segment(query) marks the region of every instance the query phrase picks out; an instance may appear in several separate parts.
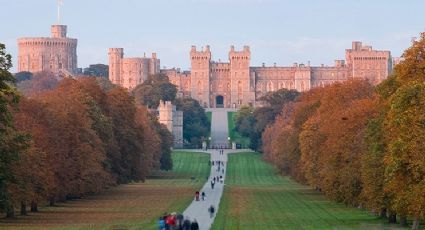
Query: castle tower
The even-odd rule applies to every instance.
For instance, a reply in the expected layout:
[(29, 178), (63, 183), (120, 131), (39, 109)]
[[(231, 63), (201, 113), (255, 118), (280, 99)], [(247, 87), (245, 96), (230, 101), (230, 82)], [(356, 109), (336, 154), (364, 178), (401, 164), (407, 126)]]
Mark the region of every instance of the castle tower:
[(242, 104), (247, 104), (254, 100), (250, 94), (250, 86), (251, 82), (250, 77), (250, 50), (249, 46), (244, 46), (243, 51), (236, 51), (232, 45), (229, 53), (230, 67), (231, 89), (231, 106), (234, 108), (239, 108)]
[(172, 105), (171, 101), (163, 101), (161, 100), (159, 104), (158, 110), (159, 112), (159, 123), (164, 124), (171, 133), (173, 130), (173, 109), (175, 112), (175, 106)]
[(199, 102), (201, 106), (206, 107), (211, 107), (210, 100), (210, 74), (211, 56), (210, 47), (206, 46), (205, 50), (197, 51), (196, 46), (192, 46), (190, 54), (191, 64), (191, 97)]
[(67, 38), (67, 25), (51, 25), (51, 37), (21, 38), (18, 39), (18, 72), (25, 71), (33, 72), (50, 71), (56, 73), (62, 71), (68, 73), (73, 74), (78, 72), (77, 61), (77, 39)]
[(118, 84), (122, 83), (121, 80), (121, 63), (124, 55), (123, 48), (110, 48), (108, 53), (109, 59), (109, 77), (110, 81), (114, 84)]
[(54, 38), (66, 38), (67, 30), (67, 26), (65, 25), (52, 25), (51, 28), (51, 37)]

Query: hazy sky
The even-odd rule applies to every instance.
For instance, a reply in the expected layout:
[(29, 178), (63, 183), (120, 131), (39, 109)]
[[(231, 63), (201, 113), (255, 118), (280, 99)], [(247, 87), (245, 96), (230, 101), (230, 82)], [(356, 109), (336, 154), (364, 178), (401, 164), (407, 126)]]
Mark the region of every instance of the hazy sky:
[[(257, 66), (264, 62), (268, 65), (275, 63), (286, 66), (294, 62), (303, 63), (310, 61), (312, 65), (326, 64), (331, 66), (334, 59), (344, 59), (344, 50), (351, 47), (351, 41), (360, 40), (377, 49), (390, 50), (393, 56), (399, 56), (410, 44), (411, 37), (418, 37), (420, 32), (425, 31), (425, 0), (296, 0), (291, 1), (285, 0), (64, 0), (62, 8), (62, 24), (68, 25), (68, 37), (78, 38), (78, 67), (86, 67), (90, 64), (99, 63), (107, 64), (107, 52), (110, 47), (124, 47), (125, 56), (141, 56), (145, 53), (157, 52), (161, 62), (161, 66), (189, 68), (189, 51), (191, 45), (203, 46), (210, 44), (214, 60), (227, 60), (229, 47), (233, 44), (239, 50), (245, 45), (251, 46), (251, 66)], [(50, 24), (57, 24), (57, 7), (56, 0), (0, 0), (2, 19), (0, 30), (0, 42), (6, 44), (8, 52), (17, 57), (16, 39), (20, 37), (42, 37), (50, 36)]]

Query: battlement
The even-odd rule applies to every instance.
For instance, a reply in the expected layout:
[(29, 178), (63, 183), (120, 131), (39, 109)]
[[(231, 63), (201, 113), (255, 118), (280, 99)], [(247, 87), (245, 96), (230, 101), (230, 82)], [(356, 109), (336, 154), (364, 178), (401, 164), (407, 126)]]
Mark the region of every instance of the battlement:
[(51, 37), (19, 38), (17, 41), (19, 50), (18, 57), (18, 71), (26, 71), (33, 72), (50, 71), (55, 73), (64, 72), (75, 73), (78, 71), (77, 62), (77, 39), (67, 38), (67, 25), (51, 25)]

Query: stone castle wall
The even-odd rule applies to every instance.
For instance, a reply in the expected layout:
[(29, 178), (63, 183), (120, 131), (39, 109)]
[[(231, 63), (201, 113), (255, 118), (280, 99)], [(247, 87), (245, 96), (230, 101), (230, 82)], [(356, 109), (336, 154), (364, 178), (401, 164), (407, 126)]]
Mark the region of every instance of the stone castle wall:
[(160, 73), (160, 61), (161, 60), (157, 59), (156, 52), (152, 54), (151, 58), (143, 57), (128, 58), (124, 58), (124, 53), (123, 48), (110, 48), (108, 53), (109, 57), (109, 78), (113, 84), (117, 84), (121, 86), (130, 90), (134, 89), (137, 85), (142, 84), (146, 79), (147, 81), (149, 75), (154, 75)]
[(176, 106), (174, 105), (169, 101), (160, 101), (158, 109), (159, 115), (158, 114), (158, 119), (160, 123), (165, 125), (170, 132), (172, 133), (174, 142), (173, 146), (176, 148), (182, 148), (183, 146), (183, 113), (182, 111), (178, 111), (176, 110)]
[(66, 37), (67, 31), (66, 25), (52, 25), (51, 30), (51, 37), (29, 38), (22, 38), (18, 39), (18, 72), (25, 71), (32, 72), (49, 71), (57, 73), (61, 70), (65, 70), (71, 73), (77, 73), (78, 68), (77, 65), (77, 39), (68, 38)]
[(390, 51), (383, 51), (373, 50), (371, 46), (365, 46), (360, 42), (352, 42), (352, 48), (345, 51), (345, 60), (335, 60), (334, 66), (313, 66), (295, 63), (291, 67), (272, 66), (268, 67), (264, 66), (256, 67), (250, 66), (251, 53), (249, 46), (244, 46), (242, 50), (236, 50), (232, 45), (228, 54), (228, 62), (217, 62), (212, 60), (211, 51), (209, 45), (199, 50), (193, 45), (190, 51), (191, 71), (180, 71), (180, 69), (167, 69), (159, 70), (159, 60), (154, 56), (150, 58), (136, 58), (124, 59), (122, 49), (113, 48), (109, 50), (110, 78), (112, 82), (131, 89), (146, 80), (148, 75), (160, 72), (166, 74), (178, 90), (178, 97), (190, 97), (196, 100), (204, 107), (215, 107), (238, 108), (244, 105), (251, 105), (255, 106), (258, 99), (267, 93), (283, 89), (291, 89), (303, 92), (315, 87), (323, 87), (332, 83), (344, 81), (352, 77), (367, 79), (373, 84), (377, 84), (384, 80), (392, 72), (392, 59)]
[(290, 67), (267, 66), (255, 67), (250, 67), (250, 50), (247, 45), (240, 51), (236, 51), (232, 45), (229, 54), (229, 62), (215, 62), (211, 60), (211, 52), (209, 46), (199, 51), (193, 45), (190, 52), (191, 66), (191, 72), (181, 72), (175, 69), (160, 70), (169, 76), (170, 82), (176, 85), (180, 95), (189, 96), (199, 101), (203, 107), (219, 107), (238, 108), (243, 105), (256, 105), (256, 100), (267, 93), (282, 89), (293, 89), (301, 92), (316, 87), (322, 87), (337, 82), (341, 82), (353, 77), (367, 79), (373, 84), (377, 84), (386, 79), (392, 70), (392, 59), (390, 51), (383, 51), (373, 50), (371, 46), (363, 46), (361, 42), (353, 42), (352, 48), (345, 51), (346, 60), (335, 60), (334, 66), (313, 66), (295, 63)]

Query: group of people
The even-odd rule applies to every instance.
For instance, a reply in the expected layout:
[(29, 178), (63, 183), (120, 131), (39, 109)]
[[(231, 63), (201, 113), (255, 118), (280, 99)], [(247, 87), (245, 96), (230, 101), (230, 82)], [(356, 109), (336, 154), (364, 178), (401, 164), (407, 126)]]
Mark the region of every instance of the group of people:
[(169, 214), (165, 213), (162, 217), (159, 218), (158, 223), (158, 229), (161, 230), (199, 230), (199, 225), (196, 220), (190, 221), (189, 217), (184, 218), (182, 214), (173, 213)]
[(223, 149), (219, 149), (219, 153), (220, 155), (224, 155), (224, 150)]
[[(199, 201), (199, 197), (200, 195), (199, 191), (196, 191), (195, 194), (195, 200), (198, 201)], [(202, 201), (204, 201), (206, 196), (205, 192), (202, 192), (201, 195)]]

